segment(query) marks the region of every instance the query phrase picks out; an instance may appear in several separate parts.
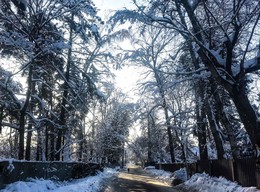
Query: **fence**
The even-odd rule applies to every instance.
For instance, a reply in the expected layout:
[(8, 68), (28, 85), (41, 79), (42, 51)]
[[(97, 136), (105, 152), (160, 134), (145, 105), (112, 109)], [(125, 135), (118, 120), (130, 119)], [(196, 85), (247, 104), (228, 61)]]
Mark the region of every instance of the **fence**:
[(19, 161), (12, 161), (14, 162), (6, 161), (0, 161), (0, 188), (4, 188), (4, 185), (18, 181), (24, 181), (28, 178), (35, 178), (52, 179), (64, 181), (62, 180), (68, 180), (72, 178), (79, 178), (95, 174), (98, 170), (102, 170), (102, 167), (98, 164), (90, 164), (74, 162), (41, 162)]
[(221, 176), (231, 181), (235, 181), (244, 187), (255, 186), (260, 189), (260, 162), (255, 160), (256, 159), (245, 159), (231, 160), (224, 159), (220, 160), (200, 160), (195, 163), (189, 164), (173, 163), (175, 164), (159, 164), (155, 165), (156, 169), (162, 169), (166, 171), (170, 171), (173, 172), (180, 168), (185, 167), (187, 168), (187, 171), (190, 176), (196, 173), (202, 173), (204, 172), (212, 176), (218, 177)]

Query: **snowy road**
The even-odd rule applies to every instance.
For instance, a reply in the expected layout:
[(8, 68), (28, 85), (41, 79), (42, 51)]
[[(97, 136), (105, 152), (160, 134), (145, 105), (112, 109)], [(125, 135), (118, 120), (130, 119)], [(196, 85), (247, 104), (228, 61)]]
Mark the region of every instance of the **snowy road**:
[(135, 191), (140, 192), (179, 192), (171, 187), (171, 186), (165, 183), (159, 181), (147, 175), (141, 168), (135, 167), (130, 169), (130, 173), (127, 173), (127, 171), (123, 171), (118, 174), (118, 175), (106, 180), (104, 190), (103, 188), (102, 192), (131, 192)]

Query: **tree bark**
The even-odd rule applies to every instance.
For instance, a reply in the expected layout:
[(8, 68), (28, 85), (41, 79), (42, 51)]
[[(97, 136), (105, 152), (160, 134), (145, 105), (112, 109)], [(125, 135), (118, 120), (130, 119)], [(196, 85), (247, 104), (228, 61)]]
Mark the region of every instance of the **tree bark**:
[(31, 158), (31, 144), (32, 130), (32, 124), (30, 124), (29, 126), (28, 124), (27, 132), (26, 143), (26, 147), (25, 158), (26, 160), (30, 160)]
[(213, 136), (216, 147), (218, 160), (219, 159), (223, 159), (225, 154), (225, 151), (223, 145), (223, 141), (220, 134), (220, 127), (219, 122), (218, 122), (214, 112), (213, 111), (212, 107), (210, 105), (208, 100), (206, 105), (207, 110), (207, 114), (210, 127), (211, 132)]
[(26, 98), (23, 106), (21, 110), (20, 109), (19, 132), (19, 146), (18, 159), (20, 160), (24, 159), (24, 147), (25, 131), (26, 113), (28, 108), (30, 96), (31, 96), (32, 84), (33, 64), (32, 66), (33, 62), (29, 65), (28, 80), (27, 78), (28, 84), (28, 86), (26, 94)]
[[(218, 87), (214, 81), (213, 79), (211, 82), (211, 92), (215, 94), (213, 94), (215, 105), (217, 116), (217, 121), (221, 122), (222, 126), (226, 129), (227, 133), (227, 136), (230, 143), (231, 151), (232, 155), (234, 159), (237, 159), (239, 154), (237, 142), (234, 129), (228, 114), (227, 113), (224, 109), (224, 104), (221, 98), (221, 93)], [(223, 94), (228, 94), (223, 91), (222, 96), (223, 98)]]
[(196, 104), (196, 112), (197, 128), (197, 132), (199, 144), (200, 160), (206, 160), (208, 159), (207, 142), (206, 137), (207, 139), (206, 130), (206, 124), (205, 119), (206, 121), (206, 115), (205, 110), (201, 109), (200, 109), (199, 105), (201, 104)]
[[(59, 127), (57, 132), (56, 151), (55, 158), (58, 162), (61, 158), (61, 151), (62, 143), (64, 143), (64, 139), (63, 137), (65, 134), (66, 116), (66, 107), (68, 96), (69, 91), (69, 87), (68, 83), (70, 79), (70, 74), (72, 59), (72, 45), (73, 27), (71, 24), (70, 28), (69, 37), (69, 46), (70, 46), (68, 51), (67, 64), (65, 76), (65, 81), (63, 85), (64, 87), (64, 89), (62, 97), (61, 107), (60, 118), (59, 116), (61, 127)], [(72, 12), (70, 20), (73, 21), (74, 19), (74, 15)]]
[(0, 109), (0, 135), (2, 132), (2, 123), (4, 114), (2, 113), (4, 113), (4, 109), (2, 106)]
[(172, 128), (170, 124), (169, 119), (168, 111), (167, 107), (164, 107), (164, 110), (166, 122), (167, 129), (168, 139), (169, 146), (171, 159), (172, 163), (176, 162), (175, 161), (174, 146), (172, 132), (171, 128), (172, 130)]
[(234, 90), (233, 94), (231, 96), (234, 103), (236, 107), (241, 120), (244, 126), (248, 133), (250, 138), (253, 145), (257, 145), (260, 146), (260, 139), (259, 128), (257, 125), (257, 118), (256, 113), (251, 105), (247, 95), (244, 93), (240, 91)]
[(19, 136), (19, 147), (18, 158), (19, 160), (23, 160), (24, 158), (24, 142), (25, 136), (24, 138), (25, 132), (25, 112), (24, 112), (22, 113), (21, 113), (20, 117)]
[(147, 124), (147, 128), (148, 144), (148, 152), (147, 156), (148, 154), (147, 159), (148, 163), (152, 162), (153, 161), (152, 158), (152, 153), (151, 149), (152, 150), (151, 135), (151, 128), (154, 124), (154, 120), (151, 114), (149, 114), (147, 118), (148, 123)]
[[(26, 146), (25, 158), (26, 160), (30, 160), (31, 156), (31, 141), (33, 125), (33, 120), (31, 117), (31, 121), (28, 125), (27, 131)], [(31, 95), (36, 94), (36, 86), (35, 82), (32, 81), (31, 84), (31, 94), (30, 96), (31, 100), (29, 106), (30, 110), (30, 114), (33, 115), (35, 107), (36, 102), (33, 96)], [(34, 74), (31, 75), (34, 76)]]

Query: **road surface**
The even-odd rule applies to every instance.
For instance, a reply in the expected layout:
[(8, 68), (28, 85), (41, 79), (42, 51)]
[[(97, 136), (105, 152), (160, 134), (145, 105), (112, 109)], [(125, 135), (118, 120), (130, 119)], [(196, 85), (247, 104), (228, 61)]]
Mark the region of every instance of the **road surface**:
[(131, 166), (129, 174), (126, 169), (125, 171), (121, 171), (118, 175), (113, 177), (109, 179), (104, 182), (104, 188), (101, 192), (181, 192), (174, 189), (168, 184), (161, 182), (146, 174), (141, 168), (137, 167), (132, 167)]

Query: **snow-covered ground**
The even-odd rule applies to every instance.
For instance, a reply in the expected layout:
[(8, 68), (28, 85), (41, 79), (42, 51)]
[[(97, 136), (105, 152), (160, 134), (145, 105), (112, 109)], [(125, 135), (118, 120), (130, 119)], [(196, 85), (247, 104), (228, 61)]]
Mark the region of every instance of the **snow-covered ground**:
[(114, 175), (117, 171), (114, 169), (105, 168), (103, 173), (101, 172), (95, 176), (92, 176), (67, 182), (55, 182), (50, 180), (36, 179), (30, 179), (28, 182), (20, 181), (7, 185), (4, 189), (0, 190), (0, 192), (99, 192), (102, 186), (101, 183), (105, 178), (108, 178)]
[[(105, 168), (104, 172), (101, 172), (97, 175), (71, 181), (63, 182), (55, 182), (50, 180), (36, 179), (32, 179), (26, 182), (22, 181), (17, 182), (7, 185), (4, 189), (0, 190), (0, 192), (99, 192), (101, 189), (103, 180), (112, 176), (118, 172), (114, 169)], [(224, 178), (211, 177), (206, 174), (194, 174), (190, 179), (179, 185), (175, 188), (181, 189), (185, 191), (192, 192), (260, 192), (260, 190), (258, 190), (254, 187), (242, 187), (235, 183), (229, 181)], [(157, 170), (153, 167), (147, 167), (146, 172), (160, 180), (166, 182), (171, 183), (174, 178), (185, 180), (187, 176), (185, 169), (180, 169), (174, 173), (168, 172), (161, 170)]]
[[(222, 177), (219, 178), (215, 177), (210, 177), (209, 175), (205, 174), (194, 174), (190, 179), (186, 181), (182, 184), (178, 185), (176, 188), (191, 192), (260, 192), (260, 190), (258, 190), (254, 187), (242, 187), (237, 184), (237, 183), (229, 181)], [(184, 180), (187, 175), (185, 169), (181, 169), (174, 173), (168, 172), (161, 170), (157, 170), (150, 166), (150, 167), (146, 168), (146, 172), (147, 172), (152, 175), (153, 175), (158, 179), (167, 182), (172, 182), (173, 179), (178, 178)]]

